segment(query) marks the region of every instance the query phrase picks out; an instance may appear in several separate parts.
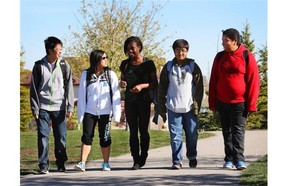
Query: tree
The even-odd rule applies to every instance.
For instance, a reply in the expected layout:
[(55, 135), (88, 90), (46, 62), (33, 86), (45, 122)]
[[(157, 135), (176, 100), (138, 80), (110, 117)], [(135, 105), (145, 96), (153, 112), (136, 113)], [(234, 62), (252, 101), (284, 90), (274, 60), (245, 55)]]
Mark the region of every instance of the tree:
[(121, 61), (126, 58), (123, 49), (124, 41), (129, 37), (133, 35), (140, 37), (144, 46), (142, 52), (144, 56), (152, 58), (156, 64), (156, 65), (165, 63), (165, 59), (159, 57), (164, 56), (164, 52), (160, 46), (168, 37), (156, 41), (156, 37), (161, 30), (159, 22), (155, 20), (158, 13), (164, 7), (151, 1), (151, 7), (143, 8), (144, 6), (143, 0), (135, 1), (115, 0), (107, 1), (95, 0), (91, 2), (90, 1), (82, 0), (81, 8), (78, 10), (83, 19), (77, 18), (81, 28), (81, 32), (76, 32), (71, 29), (71, 37), (67, 39), (68, 45), (66, 55), (77, 60), (71, 59), (69, 62), (73, 70), (74, 75), (80, 77), (81, 71), (89, 66), (89, 54), (94, 49), (101, 49), (105, 51), (109, 57), (109, 66), (114, 69), (119, 76), (118, 66), (119, 67)]
[(252, 52), (254, 55), (255, 53), (253, 52), (255, 47), (254, 42), (254, 38), (252, 41), (251, 38), (250, 25), (246, 19), (246, 23), (244, 25), (244, 29), (245, 30), (241, 31), (242, 35), (242, 42), (248, 50)]
[[(267, 45), (263, 45), (262, 47), (264, 48), (260, 49), (259, 49), (257, 53), (259, 54), (258, 66), (260, 75), (260, 91), (259, 98), (257, 102), (257, 107), (258, 113), (257, 111), (258, 116), (257, 118), (258, 124), (257, 128), (259, 129), (263, 129), (263, 128), (267, 129), (268, 113), (268, 107), (267, 109), (268, 101), (267, 97), (268, 93), (268, 82), (267, 69), (268, 71), (267, 60), (268, 54)], [(247, 126), (249, 126), (249, 121), (248, 124)]]
[(261, 80), (260, 93), (259, 98), (257, 104), (257, 108), (258, 112), (254, 113), (253, 113), (249, 116), (246, 128), (251, 129), (260, 129), (267, 128), (267, 69), (268, 71), (267, 62), (267, 54), (268, 56), (267, 46), (263, 46), (263, 49), (257, 51), (259, 52), (255, 53), (254, 52), (254, 47), (255, 49), (254, 40), (251, 40), (250, 36), (251, 36), (249, 23), (246, 20), (246, 24), (244, 26), (244, 30), (240, 33), (242, 33), (243, 41), (242, 41), (246, 48), (254, 54), (254, 55), (259, 54), (258, 66)]
[[(32, 120), (33, 118), (30, 109), (29, 88), (28, 88), (24, 86), (20, 86), (20, 130), (23, 131), (27, 131), (29, 128), (29, 124)], [(31, 71), (24, 69), (25, 62), (20, 59), (20, 84), (21, 82), (22, 84), (25, 79), (25, 75), (26, 75)], [(26, 53), (22, 49), (20, 52), (20, 58)]]

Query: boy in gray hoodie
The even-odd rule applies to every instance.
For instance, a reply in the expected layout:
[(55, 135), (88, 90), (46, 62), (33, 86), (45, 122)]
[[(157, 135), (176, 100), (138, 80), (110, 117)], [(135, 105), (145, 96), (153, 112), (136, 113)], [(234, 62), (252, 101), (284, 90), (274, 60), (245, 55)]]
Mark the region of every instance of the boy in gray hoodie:
[(186, 145), (187, 151), (186, 155), (189, 160), (189, 167), (194, 168), (197, 166), (197, 149), (198, 131), (197, 133), (198, 125), (198, 113), (201, 106), (203, 95), (203, 77), (200, 69), (193, 59), (187, 58), (189, 47), (189, 45), (187, 41), (183, 39), (179, 39), (174, 42), (172, 47), (174, 52), (175, 57), (172, 61), (168, 61), (163, 68), (160, 75), (160, 81), (158, 87), (158, 105), (159, 113), (165, 121), (166, 119), (166, 112), (168, 112), (168, 123), (170, 135), (170, 141), (172, 152), (172, 169), (181, 169), (183, 157), (182, 152), (182, 138), (183, 130), (184, 128), (186, 139)]
[(33, 68), (30, 89), (30, 101), (32, 113), (35, 118), (37, 124), (38, 148), (39, 169), (41, 174), (45, 174), (49, 173), (49, 155), (48, 157), (49, 147), (50, 121), (52, 126), (54, 136), (56, 164), (59, 172), (65, 172), (65, 161), (67, 161), (66, 146), (66, 117), (71, 117), (74, 106), (74, 98), (71, 67), (61, 58), (63, 44), (58, 38), (50, 36), (44, 42), (47, 55), (40, 60), (36, 62)]

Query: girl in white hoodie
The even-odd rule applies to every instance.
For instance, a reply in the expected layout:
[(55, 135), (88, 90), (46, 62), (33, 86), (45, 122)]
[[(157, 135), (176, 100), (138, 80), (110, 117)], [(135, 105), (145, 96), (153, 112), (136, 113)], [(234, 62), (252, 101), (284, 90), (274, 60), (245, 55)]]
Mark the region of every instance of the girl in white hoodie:
[(98, 122), (98, 129), (103, 160), (102, 167), (104, 171), (110, 171), (109, 160), (111, 140), (110, 131), (110, 116), (113, 115), (114, 122), (120, 122), (121, 112), (121, 103), (119, 86), (118, 79), (115, 72), (108, 68), (107, 65), (108, 56), (103, 50), (93, 50), (90, 55), (90, 67), (86, 70), (82, 72), (78, 94), (77, 113), (79, 122), (83, 122), (83, 134), (81, 139), (82, 143), (81, 150), (81, 160), (74, 168), (80, 171), (85, 171), (85, 163), (90, 152), (96, 125)]

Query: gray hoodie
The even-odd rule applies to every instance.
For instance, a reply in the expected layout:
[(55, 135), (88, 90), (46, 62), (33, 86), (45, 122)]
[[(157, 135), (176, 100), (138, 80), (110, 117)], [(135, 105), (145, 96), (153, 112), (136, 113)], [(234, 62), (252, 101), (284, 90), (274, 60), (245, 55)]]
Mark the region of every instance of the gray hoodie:
[(39, 114), (39, 110), (42, 109), (49, 111), (55, 111), (66, 110), (73, 113), (74, 101), (74, 95), (72, 79), (72, 74), (71, 69), (68, 63), (66, 63), (66, 87), (64, 87), (64, 83), (62, 71), (60, 65), (60, 61), (63, 59), (58, 59), (53, 70), (51, 65), (48, 61), (46, 55), (40, 62), (41, 71), (39, 73), (39, 68), (34, 65), (32, 73), (30, 88), (30, 99), (31, 109), (33, 114)]
[(176, 63), (175, 57), (172, 61), (174, 64), (170, 72), (168, 74), (167, 67), (167, 62), (164, 66), (162, 70), (160, 75), (160, 79), (158, 87), (158, 107), (160, 115), (164, 115), (167, 111), (167, 109), (177, 113), (185, 113), (191, 110), (192, 114), (198, 115), (199, 109), (200, 111), (204, 91), (203, 84), (203, 78), (202, 73), (199, 67), (195, 61), (193, 73), (191, 72), (189, 64), (193, 59), (186, 58), (185, 62), (184, 62), (179, 66), (176, 65), (177, 61)]

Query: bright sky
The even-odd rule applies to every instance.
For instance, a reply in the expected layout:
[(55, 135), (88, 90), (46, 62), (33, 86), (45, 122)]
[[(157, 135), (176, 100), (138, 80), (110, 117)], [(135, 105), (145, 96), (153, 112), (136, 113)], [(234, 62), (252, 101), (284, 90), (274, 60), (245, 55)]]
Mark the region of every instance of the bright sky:
[[(165, 4), (159, 15), (158, 19), (163, 29), (159, 38), (163, 38), (166, 36), (173, 36), (163, 44), (164, 50), (169, 50), (165, 57), (168, 60), (172, 59), (174, 55), (171, 49), (172, 44), (176, 39), (181, 38), (185, 39), (189, 42), (190, 46), (188, 57), (195, 59), (201, 68), (204, 75), (208, 75), (215, 55), (217, 50), (222, 50), (221, 39), (221, 31), (232, 27), (242, 31), (247, 20), (250, 25), (252, 34), (250, 38), (255, 40), (256, 49), (261, 47), (267, 43), (267, 0), (233, 0), (171, 0), (168, 4), (166, 0), (160, 0), (160, 4)], [(61, 39), (65, 38), (70, 32), (67, 27), (71, 24), (73, 31), (78, 31), (80, 28), (75, 16), (76, 13), (80, 17), (78, 11), (80, 8), (80, 0), (21, 0), (20, 29), (20, 40), (25, 54), (23, 59), (26, 63), (25, 68), (32, 70), (34, 62), (40, 59), (45, 55), (45, 51), (43, 42), (48, 36), (53, 35)], [(150, 1), (145, 1), (145, 5), (150, 5)]]

